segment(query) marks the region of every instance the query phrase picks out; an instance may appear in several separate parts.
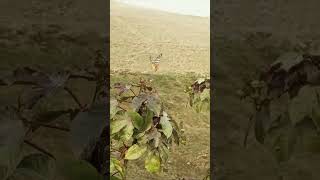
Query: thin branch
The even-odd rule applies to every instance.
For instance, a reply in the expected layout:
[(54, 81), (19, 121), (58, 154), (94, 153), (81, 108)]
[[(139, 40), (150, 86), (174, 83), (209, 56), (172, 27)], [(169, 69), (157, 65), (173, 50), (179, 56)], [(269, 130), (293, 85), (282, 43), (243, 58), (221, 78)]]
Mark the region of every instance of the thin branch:
[(64, 91), (65, 89), (72, 97), (79, 106), (81, 110), (82, 109), (83, 109), (84, 106), (81, 104), (79, 100), (71, 90), (72, 89), (67, 88), (69, 87), (64, 87)]
[(24, 144), (25, 143), (29, 145), (35, 149), (53, 158), (54, 159), (56, 158), (49, 152), (35, 144), (27, 140), (24, 140)]

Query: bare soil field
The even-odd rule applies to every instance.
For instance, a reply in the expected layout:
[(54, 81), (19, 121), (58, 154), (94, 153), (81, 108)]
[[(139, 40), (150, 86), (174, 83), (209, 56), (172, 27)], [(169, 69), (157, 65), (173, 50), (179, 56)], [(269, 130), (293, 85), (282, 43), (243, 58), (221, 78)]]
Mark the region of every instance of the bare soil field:
[(132, 72), (151, 72), (149, 56), (156, 56), (163, 52), (159, 73), (178, 73), (195, 72), (201, 74), (209, 74), (210, 66), (210, 40), (209, 18), (205, 18), (172, 14), (164, 12), (140, 8), (112, 1), (111, 6), (111, 27), (110, 32), (111, 40), (111, 70), (129, 69)]

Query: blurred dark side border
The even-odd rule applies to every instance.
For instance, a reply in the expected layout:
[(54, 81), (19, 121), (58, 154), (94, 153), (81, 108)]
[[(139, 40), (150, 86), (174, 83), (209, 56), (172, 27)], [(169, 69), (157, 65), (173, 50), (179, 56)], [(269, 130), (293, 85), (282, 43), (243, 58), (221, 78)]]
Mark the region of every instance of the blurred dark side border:
[[(0, 70), (11, 70), (20, 67), (31, 66), (29, 67), (38, 66), (52, 68), (60, 67), (64, 68), (69, 64), (82, 66), (86, 60), (90, 59), (95, 50), (99, 50), (107, 60), (106, 80), (105, 84), (109, 87), (110, 82), (110, 1), (106, 0), (63, 0), (43, 1), (39, 0), (31, 1), (7, 0), (0, 0)], [(22, 91), (20, 89), (11, 91), (0, 92), (0, 100), (2, 105), (12, 101), (12, 94)], [(104, 107), (106, 115), (104, 119), (109, 127), (109, 89), (106, 89), (107, 95), (105, 99), (106, 102)], [(38, 148), (39, 152), (51, 151), (50, 146), (42, 148)], [(8, 130), (2, 127), (0, 131), (1, 136), (7, 132), (1, 133)], [(25, 144), (35, 147), (37, 146), (30, 142)], [(104, 179), (109, 179), (109, 174), (104, 174)], [(107, 163), (107, 172), (109, 173), (109, 160)], [(109, 157), (109, 147), (107, 149), (107, 157)], [(1, 144), (2, 147), (8, 145), (6, 144)], [(46, 73), (46, 68), (42, 73)], [(71, 131), (65, 127), (66, 131)], [(108, 143), (108, 147), (110, 143), (107, 137)], [(85, 92), (89, 94), (84, 87)], [(48, 125), (47, 128), (53, 128)], [(85, 98), (81, 97), (80, 101)], [(109, 133), (105, 136), (109, 137)], [(71, 63), (67, 60), (73, 61)]]
[[(314, 152), (303, 145), (293, 148), (294, 155), (285, 155), (286, 165), (279, 152), (286, 154), (280, 150), (279, 146), (284, 146), (283, 144), (275, 146), (271, 153), (263, 149), (265, 144), (261, 143), (256, 139), (254, 131), (259, 131), (252, 127), (249, 136), (245, 135), (245, 131), (249, 132), (248, 124), (250, 115), (249, 108), (236, 97), (236, 90), (243, 85), (245, 76), (251, 76), (257, 70), (261, 72), (262, 68), (267, 68), (279, 58), (287, 53), (315, 53), (311, 55), (319, 55), (320, 24), (314, 20), (320, 17), (318, 6), (320, 2), (316, 0), (304, 1), (295, 0), (289, 1), (279, 1), (275, 0), (267, 1), (245, 0), (212, 0), (211, 5), (210, 28), (210, 52), (211, 62), (210, 67), (211, 87), (211, 121), (210, 125), (211, 131), (210, 138), (211, 146), (210, 151), (211, 179), (217, 180), (228, 179), (258, 179), (262, 180), (281, 179), (320, 179), (318, 169), (319, 155), (319, 140), (313, 142), (314, 147), (318, 147)], [(281, 168), (277, 166), (274, 156), (280, 156)], [(295, 59), (291, 57), (286, 60), (287, 64), (295, 63)], [(302, 123), (307, 132), (311, 133), (310, 127)], [(246, 147), (241, 143), (247, 138), (249, 142)], [(265, 118), (270, 121), (270, 117)]]

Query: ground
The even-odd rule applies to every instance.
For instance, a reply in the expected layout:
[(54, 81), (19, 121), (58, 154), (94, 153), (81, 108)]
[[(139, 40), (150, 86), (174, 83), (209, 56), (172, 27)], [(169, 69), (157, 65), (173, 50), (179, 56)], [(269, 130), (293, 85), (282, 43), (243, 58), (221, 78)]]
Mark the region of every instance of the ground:
[(191, 16), (186, 16), (167, 13), (163, 12), (144, 9), (112, 2), (111, 5), (111, 25), (110, 30), (111, 40), (111, 62), (110, 67), (112, 70), (127, 69), (133, 72), (148, 73), (152, 72), (150, 67), (149, 56), (156, 56), (161, 53), (163, 54), (158, 74), (167, 73), (178, 73), (195, 72), (201, 74), (209, 74), (210, 70), (210, 35), (209, 18), (203, 18)]

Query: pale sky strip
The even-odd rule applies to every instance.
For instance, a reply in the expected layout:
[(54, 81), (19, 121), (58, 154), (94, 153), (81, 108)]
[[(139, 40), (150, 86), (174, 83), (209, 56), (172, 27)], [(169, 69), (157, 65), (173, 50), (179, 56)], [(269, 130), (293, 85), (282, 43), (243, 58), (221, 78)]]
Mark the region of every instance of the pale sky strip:
[(146, 8), (155, 9), (156, 9), (173, 13), (181, 14), (185, 15), (189, 15), (205, 17), (209, 17), (210, 15), (210, 0), (118, 0), (128, 4), (129, 4)]

